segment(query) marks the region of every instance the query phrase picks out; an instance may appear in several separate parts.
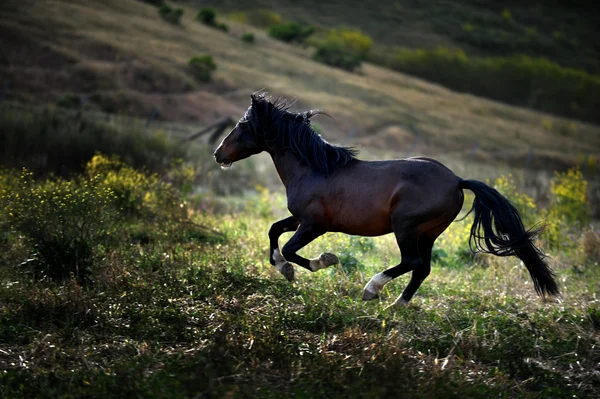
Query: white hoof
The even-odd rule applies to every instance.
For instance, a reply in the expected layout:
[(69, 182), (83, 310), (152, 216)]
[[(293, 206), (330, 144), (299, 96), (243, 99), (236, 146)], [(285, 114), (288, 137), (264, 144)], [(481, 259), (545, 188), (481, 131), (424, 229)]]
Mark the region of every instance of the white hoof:
[(393, 279), (383, 273), (378, 273), (372, 277), (365, 287), (363, 293), (362, 300), (366, 301), (378, 298), (379, 294), (383, 288), (385, 284), (386, 284)]
[(294, 281), (295, 275), (294, 267), (291, 263), (286, 261), (284, 257), (281, 254), (278, 249), (275, 249), (273, 253), (273, 258), (275, 262), (275, 266), (280, 273), (289, 281)]

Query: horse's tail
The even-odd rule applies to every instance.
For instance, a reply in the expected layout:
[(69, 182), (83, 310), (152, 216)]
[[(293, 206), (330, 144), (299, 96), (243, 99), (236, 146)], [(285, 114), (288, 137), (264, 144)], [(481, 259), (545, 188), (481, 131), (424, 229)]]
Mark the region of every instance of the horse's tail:
[(471, 228), (469, 243), (471, 250), (484, 252), (499, 256), (517, 256), (524, 264), (531, 276), (537, 293), (542, 297), (546, 294), (559, 295), (559, 290), (554, 277), (554, 273), (544, 260), (545, 256), (541, 250), (535, 246), (532, 240), (541, 232), (542, 228), (527, 230), (524, 227), (518, 210), (512, 205), (510, 201), (493, 188), (481, 182), (474, 180), (461, 180), (459, 188), (473, 191), (475, 198), (470, 212), (474, 212), (474, 222)]

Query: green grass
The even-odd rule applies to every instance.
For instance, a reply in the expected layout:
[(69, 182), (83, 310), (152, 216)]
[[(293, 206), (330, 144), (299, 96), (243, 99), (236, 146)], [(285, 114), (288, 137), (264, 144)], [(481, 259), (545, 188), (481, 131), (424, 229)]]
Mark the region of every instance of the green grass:
[(2, 369), (0, 391), (4, 397), (112, 397), (118, 392), (123, 397), (178, 398), (198, 396), (280, 397), (285, 396), (311, 397), (342, 396), (354, 397), (461, 398), (500, 397), (543, 398), (594, 397), (600, 392), (600, 382), (594, 371), (600, 361), (597, 300), (600, 269), (575, 248), (573, 252), (552, 252), (564, 297), (562, 303), (537, 299), (525, 268), (515, 259), (454, 256), (467, 246), (465, 232), (472, 220), (453, 224), (437, 243), (448, 255), (439, 259), (409, 308), (385, 309), (401, 292), (408, 280), (402, 277), (386, 286), (380, 301), (360, 302), (362, 288), (372, 275), (399, 262), (399, 255), (393, 237), (359, 238), (334, 233), (321, 237), (300, 252), (309, 258), (326, 251), (357, 259), (353, 268), (338, 266), (312, 274), (297, 267), (297, 281), (290, 285), (268, 262), (267, 230), (272, 222), (286, 215), (284, 195), (263, 190), (244, 200), (241, 211), (214, 212), (192, 207), (191, 220), (196, 224), (220, 231), (224, 236), (172, 234), (162, 224), (125, 230), (152, 233), (152, 240), (122, 240), (120, 246), (107, 250), (92, 270), (95, 285), (87, 289), (74, 282), (34, 281), (29, 275), (21, 273), (19, 263), (28, 252), (18, 235), (1, 242), (0, 269), (0, 342)]

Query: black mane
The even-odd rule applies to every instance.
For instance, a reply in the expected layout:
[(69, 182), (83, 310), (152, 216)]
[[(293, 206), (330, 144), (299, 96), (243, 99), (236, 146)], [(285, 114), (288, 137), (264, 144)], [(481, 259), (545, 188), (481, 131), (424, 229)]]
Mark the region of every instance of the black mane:
[(289, 149), (304, 163), (320, 174), (327, 176), (337, 168), (345, 165), (352, 161), (359, 152), (355, 147), (335, 146), (323, 139), (311, 126), (310, 117), (324, 113), (319, 110), (313, 110), (301, 113), (295, 113), (289, 112), (290, 105), (280, 99), (271, 102), (262, 94), (253, 94), (252, 106), (244, 118), (246, 122), (251, 123), (257, 120), (261, 127), (253, 126), (254, 131), (262, 134), (268, 147), (272, 149)]

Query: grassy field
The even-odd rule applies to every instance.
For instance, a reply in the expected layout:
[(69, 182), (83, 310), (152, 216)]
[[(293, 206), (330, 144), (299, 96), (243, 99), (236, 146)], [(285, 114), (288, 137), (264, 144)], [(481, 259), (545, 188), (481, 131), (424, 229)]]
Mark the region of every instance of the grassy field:
[[(460, 159), (470, 156), (474, 148), (481, 159), (525, 165), (532, 148), (536, 154), (529, 166), (550, 170), (579, 164), (587, 156), (597, 158), (600, 136), (596, 126), (504, 105), (472, 96), (460, 94), (378, 66), (365, 64), (360, 74), (349, 73), (312, 61), (309, 50), (270, 39), (265, 31), (229, 20), (229, 34), (194, 21), (197, 8), (185, 7), (181, 26), (160, 20), (156, 8), (138, 1), (108, 1), (92, 3), (57, 1), (44, 1), (25, 3), (10, 2), (0, 12), (0, 23), (5, 51), (2, 70), (9, 87), (6, 97), (28, 102), (45, 102), (58, 100), (66, 92), (85, 97), (88, 108), (147, 117), (155, 105), (160, 111), (159, 119), (207, 124), (223, 116), (239, 117), (247, 105), (249, 92), (265, 87), (274, 93), (298, 99), (297, 109), (318, 108), (326, 110), (335, 120), (324, 118), (318, 121), (328, 139), (337, 142), (352, 142), (371, 148), (388, 149), (398, 157), (410, 151), (414, 154), (447, 155)], [(188, 59), (206, 53), (211, 54), (217, 66), (213, 81), (207, 84), (195, 81), (187, 66)], [(256, 38), (255, 44), (244, 43), (240, 38), (244, 32), (253, 32)]]
[[(24, 213), (14, 204), (28, 199), (6, 171), (2, 176), (2, 201), (19, 191), (24, 199), (9, 203), (11, 214), (2, 213), (0, 293), (0, 392), (3, 397), (115, 397), (173, 398), (200, 397), (418, 397), (593, 398), (600, 393), (598, 369), (600, 336), (599, 279), (600, 239), (595, 231), (563, 226), (558, 246), (545, 236), (540, 244), (550, 253), (563, 296), (559, 300), (543, 301), (536, 297), (526, 269), (515, 259), (471, 255), (466, 242), (471, 219), (456, 223), (437, 241), (433, 271), (409, 307), (385, 309), (401, 292), (408, 279), (401, 278), (387, 285), (380, 300), (361, 302), (362, 288), (372, 275), (399, 262), (399, 254), (392, 237), (362, 238), (332, 233), (320, 238), (300, 252), (310, 257), (326, 251), (338, 254), (342, 264), (313, 274), (297, 269), (297, 281), (291, 285), (268, 263), (266, 234), (271, 223), (286, 215), (284, 196), (265, 189), (239, 203), (210, 195), (180, 197), (171, 204), (148, 194), (158, 192), (151, 177), (97, 158), (88, 165), (87, 176), (98, 174), (89, 187), (109, 187), (130, 205), (113, 216), (113, 230), (95, 217), (80, 212), (79, 190), (66, 191), (65, 203), (68, 225), (76, 225), (84, 218), (83, 230), (94, 246), (94, 261), (82, 281), (81, 273), (65, 280), (44, 278), (44, 252), (34, 250), (57, 232), (47, 223), (59, 210), (36, 205)], [(503, 182), (498, 187), (529, 211), (530, 207)], [(31, 224), (18, 224), (23, 217), (50, 234), (40, 242)], [(117, 241), (86, 233), (101, 226), (111, 233)], [(40, 180), (27, 187), (57, 187)], [(564, 234), (572, 234), (573, 241), (564, 242)], [(183, 209), (183, 219), (171, 209)]]
[[(0, 8), (0, 214), (0, 398), (153, 398), (238, 397), (561, 398), (594, 398), (600, 396), (600, 235), (593, 219), (599, 215), (598, 163), (599, 127), (465, 95), (368, 63), (356, 75), (313, 62), (308, 49), (272, 40), (265, 31), (219, 15), (229, 26), (229, 32), (207, 27), (194, 19), (198, 7), (184, 3), (181, 25), (163, 21), (155, 8), (141, 1), (9, 1)], [(244, 161), (225, 173), (214, 163), (211, 146), (181, 140), (222, 116), (240, 117), (249, 103), (249, 93), (262, 87), (299, 100), (294, 109), (321, 108), (336, 118), (314, 121), (330, 141), (364, 146), (361, 159), (395, 158), (423, 154), (440, 158), (460, 176), (488, 181), (518, 205), (528, 226), (545, 220), (548, 226), (538, 242), (548, 255), (563, 295), (559, 298), (538, 299), (526, 269), (515, 259), (471, 254), (467, 241), (472, 217), (452, 224), (436, 243), (432, 272), (407, 308), (388, 308), (408, 282), (407, 275), (388, 284), (377, 301), (361, 302), (362, 290), (372, 275), (397, 264), (401, 258), (393, 237), (365, 238), (327, 233), (299, 253), (310, 258), (327, 251), (339, 255), (341, 264), (313, 274), (296, 267), (296, 281), (290, 284), (269, 264), (267, 231), (272, 223), (288, 215), (284, 194), (269, 157), (264, 154)], [(194, 80), (188, 60), (209, 53), (218, 67), (209, 83)], [(449, 28), (453, 15), (436, 3), (431, 20)], [(419, 2), (401, 13), (417, 26), (426, 6)], [(422, 28), (431, 42), (459, 43), (439, 30)], [(586, 28), (586, 21), (564, 27), (570, 39)], [(329, 3), (308, 3), (314, 13), (324, 15)], [(243, 33), (254, 33), (254, 44), (240, 40)], [(291, 3), (280, 2), (278, 12), (285, 16)], [(158, 121), (146, 121), (155, 106), (159, 111)], [(489, 18), (468, 8), (459, 14)], [(583, 169), (554, 174), (576, 164)], [(509, 8), (518, 21), (520, 5)], [(463, 215), (473, 199), (467, 196)]]

